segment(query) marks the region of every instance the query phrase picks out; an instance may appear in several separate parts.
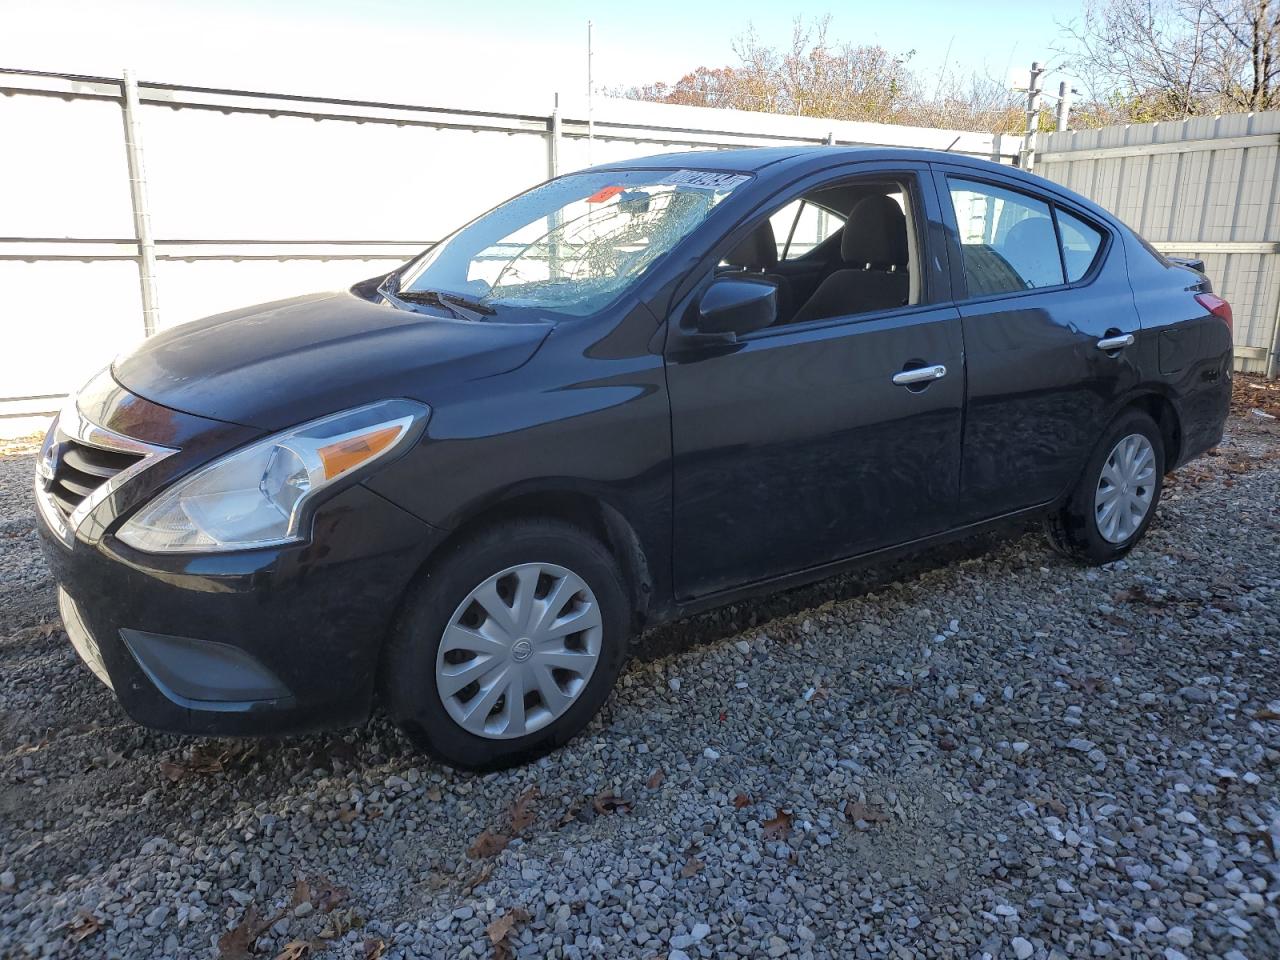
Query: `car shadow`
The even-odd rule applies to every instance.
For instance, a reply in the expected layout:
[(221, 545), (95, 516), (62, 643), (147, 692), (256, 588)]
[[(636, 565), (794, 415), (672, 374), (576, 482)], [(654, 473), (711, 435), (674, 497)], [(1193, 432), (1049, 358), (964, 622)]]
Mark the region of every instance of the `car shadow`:
[(645, 630), (634, 642), (631, 654), (635, 660), (650, 661), (685, 652), (703, 644), (722, 640), (763, 624), (832, 602), (848, 600), (881, 590), (896, 582), (911, 579), (958, 562), (981, 557), (999, 546), (1026, 537), (1039, 529), (1036, 521), (1020, 521), (1011, 525), (887, 560), (870, 560), (847, 571), (806, 585), (744, 600)]

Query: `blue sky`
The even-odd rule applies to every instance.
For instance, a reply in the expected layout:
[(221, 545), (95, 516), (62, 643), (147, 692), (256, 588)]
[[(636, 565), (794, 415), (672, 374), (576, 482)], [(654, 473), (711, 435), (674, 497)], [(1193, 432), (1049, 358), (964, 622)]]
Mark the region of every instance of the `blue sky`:
[(438, 100), (444, 90), (454, 99), (493, 99), (514, 90), (527, 97), (548, 97), (555, 89), (571, 94), (585, 89), (585, 21), (596, 22), (596, 88), (674, 79), (698, 64), (716, 66), (733, 62), (732, 41), (752, 24), (764, 41), (781, 44), (789, 40), (792, 17), (834, 13), (830, 37), (857, 43), (878, 43), (897, 53), (915, 49), (914, 68), (925, 76), (936, 75), (945, 62), (962, 73), (979, 72), (1004, 81), (1012, 68), (1021, 76), (1032, 59), (1049, 59), (1058, 20), (1077, 15), (1077, 2), (1053, 5), (997, 0), (968, 5), (942, 0), (774, 2), (751, 0), (709, 4), (655, 0), (627, 3), (385, 0), (0, 0), (0, 66), (115, 75), (129, 65), (144, 79), (414, 101)]

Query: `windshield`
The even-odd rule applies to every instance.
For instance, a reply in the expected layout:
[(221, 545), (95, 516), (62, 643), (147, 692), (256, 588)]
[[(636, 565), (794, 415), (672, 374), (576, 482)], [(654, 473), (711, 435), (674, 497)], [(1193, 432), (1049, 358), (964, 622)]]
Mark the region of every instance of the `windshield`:
[(434, 246), (406, 270), (397, 287), (401, 295), (438, 293), (460, 297), (488, 307), (525, 305), (580, 317), (597, 311), (626, 291), (648, 268), (694, 230), (729, 193), (751, 178), (743, 174), (693, 170), (627, 170), (571, 174), (541, 185), (501, 205)]

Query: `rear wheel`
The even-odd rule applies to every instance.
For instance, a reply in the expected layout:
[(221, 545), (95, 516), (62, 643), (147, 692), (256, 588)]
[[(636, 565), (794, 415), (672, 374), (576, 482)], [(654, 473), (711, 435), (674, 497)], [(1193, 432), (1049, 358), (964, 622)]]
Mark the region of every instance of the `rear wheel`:
[(1159, 428), (1147, 414), (1134, 410), (1122, 414), (1110, 427), (1092, 456), (1075, 488), (1062, 508), (1047, 519), (1046, 528), (1051, 542), (1062, 553), (1084, 563), (1101, 564), (1123, 557), (1140, 540), (1153, 518), (1160, 498), (1165, 465), (1163, 441)]
[(521, 763), (564, 744), (590, 722), (606, 699), (624, 662), (631, 614), (621, 573), (605, 547), (579, 529), (557, 521), (527, 520), (497, 524), (451, 550), (418, 583), (395, 630), (385, 660), (384, 687), (392, 714), (418, 746), (452, 765), (472, 769), (489, 769)]

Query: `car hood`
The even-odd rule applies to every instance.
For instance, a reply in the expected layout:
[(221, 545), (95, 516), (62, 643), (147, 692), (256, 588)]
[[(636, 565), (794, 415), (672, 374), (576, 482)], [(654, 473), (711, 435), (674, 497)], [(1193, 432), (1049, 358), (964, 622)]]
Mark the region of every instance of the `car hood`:
[(552, 328), (548, 322), (509, 323), (442, 318), (396, 308), (345, 292), (308, 296), (251, 307), (188, 323), (153, 337), (113, 364), (113, 376), (127, 390), (165, 407), (197, 416), (271, 430), (280, 429), (339, 410), (390, 397), (405, 397), (430, 403), (434, 394), (448, 384), (496, 375), (520, 366), (532, 356)]

